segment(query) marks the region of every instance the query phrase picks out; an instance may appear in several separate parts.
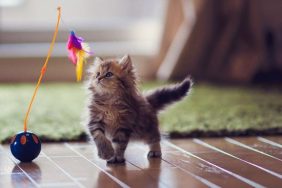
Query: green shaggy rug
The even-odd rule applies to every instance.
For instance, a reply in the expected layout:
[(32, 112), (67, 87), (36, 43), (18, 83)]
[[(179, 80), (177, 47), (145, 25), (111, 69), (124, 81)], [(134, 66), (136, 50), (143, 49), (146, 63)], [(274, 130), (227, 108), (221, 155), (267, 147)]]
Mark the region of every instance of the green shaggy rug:
[[(165, 111), (160, 114), (160, 122), (162, 131), (173, 137), (206, 136), (247, 135), (254, 134), (282, 134), (282, 92), (277, 90), (239, 88), (214, 86), (202, 84), (196, 84), (191, 94), (183, 101), (170, 107)], [(58, 84), (43, 84), (40, 89), (31, 113), (28, 130), (34, 132), (39, 135), (43, 141), (66, 141), (85, 140), (86, 138), (83, 128), (80, 124), (81, 120), (81, 114), (84, 108), (85, 97), (83, 86), (79, 84), (67, 83), (62, 83)], [(23, 120), (27, 107), (29, 101), (34, 88), (34, 84), (22, 84), (6, 85), (2, 84), (0, 87), (0, 142), (8, 142), (10, 137), (23, 129)], [(142, 85), (142, 89), (148, 89), (163, 85), (163, 83), (146, 83)]]

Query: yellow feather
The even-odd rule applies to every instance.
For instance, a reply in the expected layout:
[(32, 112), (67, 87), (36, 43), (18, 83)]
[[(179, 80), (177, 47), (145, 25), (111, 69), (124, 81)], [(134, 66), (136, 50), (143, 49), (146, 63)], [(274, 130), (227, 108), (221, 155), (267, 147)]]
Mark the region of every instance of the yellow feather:
[(82, 46), (82, 50), (77, 51), (76, 54), (77, 59), (76, 68), (76, 73), (77, 81), (81, 81), (83, 72), (83, 68), (85, 60), (85, 59), (89, 57), (90, 48), (88, 44), (87, 43), (83, 43), (81, 44)]
[(77, 54), (77, 58), (78, 56), (77, 60), (76, 69), (76, 73), (77, 81), (80, 81), (82, 78), (83, 68), (83, 64), (85, 60), (86, 56), (86, 53), (85, 52), (81, 50), (82, 51), (78, 51)]

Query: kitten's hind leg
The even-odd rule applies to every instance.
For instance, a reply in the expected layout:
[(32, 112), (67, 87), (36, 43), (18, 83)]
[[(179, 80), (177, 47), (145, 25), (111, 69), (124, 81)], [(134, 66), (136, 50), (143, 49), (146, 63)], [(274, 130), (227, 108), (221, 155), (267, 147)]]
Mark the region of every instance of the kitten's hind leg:
[(146, 137), (144, 138), (146, 143), (149, 145), (149, 151), (147, 155), (148, 158), (160, 158), (162, 154), (161, 151), (160, 140), (160, 133), (157, 127), (158, 126), (152, 126), (149, 133), (148, 131), (145, 135)]
[(161, 151), (161, 149), (160, 142), (154, 142), (156, 143), (149, 144), (149, 149), (150, 149), (147, 155), (148, 158), (160, 158), (162, 154)]
[(93, 137), (95, 143), (97, 147), (98, 152), (98, 156), (103, 159), (107, 160), (114, 156), (114, 150), (110, 141), (109, 141), (101, 130), (98, 129), (92, 132), (91, 133)]
[(111, 159), (106, 162), (110, 164), (117, 163), (124, 163), (125, 161), (124, 157), (124, 153), (129, 141), (130, 137), (131, 130), (121, 128), (117, 130), (112, 140), (112, 141), (114, 145), (115, 150), (115, 154)]

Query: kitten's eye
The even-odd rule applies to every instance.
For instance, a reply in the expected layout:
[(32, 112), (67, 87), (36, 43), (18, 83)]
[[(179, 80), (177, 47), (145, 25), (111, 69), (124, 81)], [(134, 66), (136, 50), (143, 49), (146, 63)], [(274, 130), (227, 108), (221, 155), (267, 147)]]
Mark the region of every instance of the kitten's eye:
[(105, 76), (105, 77), (109, 77), (113, 76), (113, 73), (111, 72), (107, 72)]
[(100, 72), (97, 72), (96, 78), (100, 76)]

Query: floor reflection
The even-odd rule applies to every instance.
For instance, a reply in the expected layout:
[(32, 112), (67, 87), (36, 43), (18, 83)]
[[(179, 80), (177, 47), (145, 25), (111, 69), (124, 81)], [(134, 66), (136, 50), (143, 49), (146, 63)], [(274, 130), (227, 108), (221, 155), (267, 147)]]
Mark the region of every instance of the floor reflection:
[[(125, 164), (111, 164), (106, 166), (108, 167), (104, 170), (108, 173), (119, 180), (121, 180), (123, 182), (129, 182), (125, 180), (128, 180), (130, 177), (130, 171), (128, 171)], [(97, 184), (98, 187), (102, 187), (104, 186), (105, 178), (105, 173), (101, 171), (99, 173)]]
[(11, 176), (11, 182), (13, 186), (13, 187), (17, 188), (32, 187), (33, 187), (34, 184), (31, 181), (25, 174), (19, 174), (19, 168), (26, 172), (27, 175), (34, 181), (38, 184), (40, 184), (41, 180), (41, 170), (39, 166), (36, 163), (32, 162), (30, 163), (20, 163), (14, 166)]
[[(134, 187), (159, 187), (159, 179), (161, 170), (160, 165), (161, 167), (161, 159), (151, 159), (153, 160), (148, 160), (149, 166), (148, 164), (148, 168), (136, 170), (129, 170), (127, 166), (128, 165), (120, 164), (115, 164), (107, 165), (108, 168), (106, 170), (108, 173), (122, 182), (129, 182), (134, 183), (127, 186)], [(99, 187), (104, 187), (105, 181), (105, 173), (101, 172), (100, 171), (97, 183), (98, 188)], [(150, 171), (150, 173), (146, 173), (146, 171)], [(153, 167), (154, 170), (150, 169)]]
[(154, 180), (158, 185), (154, 186), (157, 187), (161, 187), (160, 181), (161, 177), (159, 176), (161, 176), (161, 172), (162, 168), (161, 169), (162, 160), (159, 158), (151, 158), (153, 159), (148, 159), (149, 165), (148, 164), (148, 168), (144, 169), (144, 171), (147, 171)]

